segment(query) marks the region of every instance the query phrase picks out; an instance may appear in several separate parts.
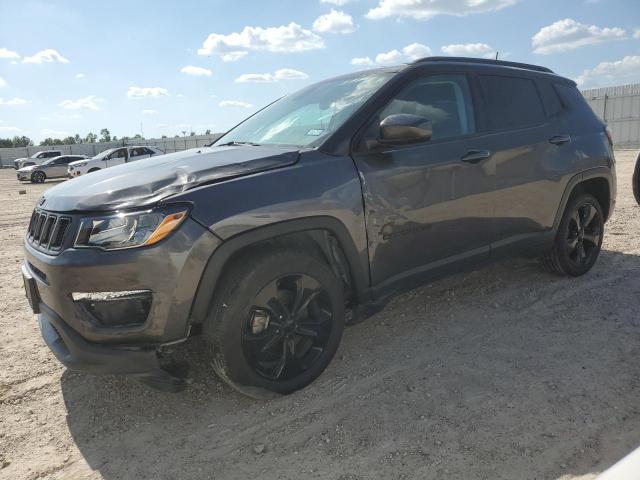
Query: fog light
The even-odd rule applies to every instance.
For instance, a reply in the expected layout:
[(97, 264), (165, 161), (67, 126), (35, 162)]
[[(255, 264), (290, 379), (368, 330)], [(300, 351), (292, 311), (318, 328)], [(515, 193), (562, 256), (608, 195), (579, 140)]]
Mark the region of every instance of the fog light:
[(150, 291), (146, 290), (137, 290), (133, 291), (107, 292), (83, 293), (72, 293), (73, 301), (88, 313), (101, 325), (109, 327), (136, 326), (144, 324), (148, 316), (150, 310), (152, 299), (152, 295)]

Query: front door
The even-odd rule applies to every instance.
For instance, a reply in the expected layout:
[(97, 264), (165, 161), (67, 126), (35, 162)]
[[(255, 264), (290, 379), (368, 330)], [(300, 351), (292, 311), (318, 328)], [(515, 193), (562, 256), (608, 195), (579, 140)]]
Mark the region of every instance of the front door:
[(128, 161), (128, 152), (127, 148), (120, 148), (110, 154), (108, 158), (106, 159), (107, 167), (111, 167), (117, 165), (122, 164)]
[[(490, 151), (486, 150), (482, 137), (477, 137), (474, 104), (468, 79), (464, 74), (425, 76), (409, 82), (373, 119), (353, 157), (361, 176), (369, 247), (372, 282), (375, 286), (383, 285), (415, 275), (420, 276), (432, 270), (462, 261), (482, 260), (488, 257), (490, 250), (495, 178), (495, 166)], [(398, 147), (367, 147), (368, 140), (379, 135), (379, 122), (390, 115), (399, 113), (418, 115), (431, 120), (434, 129), (431, 140), (423, 143)]]
[(76, 160), (75, 158), (65, 157), (60, 157), (52, 161), (52, 165), (48, 168), (47, 177), (50, 178), (65, 177), (67, 174), (68, 163), (72, 160)]

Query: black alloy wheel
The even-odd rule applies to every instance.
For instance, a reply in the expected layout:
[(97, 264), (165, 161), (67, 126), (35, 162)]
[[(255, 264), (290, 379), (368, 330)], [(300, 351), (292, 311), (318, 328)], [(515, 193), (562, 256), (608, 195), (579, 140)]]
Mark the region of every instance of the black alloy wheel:
[(570, 260), (576, 268), (582, 268), (587, 265), (594, 263), (599, 252), (602, 238), (602, 221), (599, 210), (588, 201), (586, 201), (578, 206), (571, 217), (569, 222), (566, 243), (568, 252), (568, 256)]
[(44, 183), (46, 177), (44, 173), (40, 171), (37, 171), (32, 174), (31, 179), (33, 183)]
[(332, 322), (331, 304), (326, 291), (318, 281), (305, 274), (284, 276), (272, 281), (262, 289), (254, 299), (242, 333), (243, 350), (248, 363), (255, 372), (269, 380), (289, 380), (308, 370), (321, 358), (331, 334)]
[(555, 240), (552, 248), (539, 258), (540, 264), (549, 272), (563, 275), (578, 276), (585, 274), (593, 267), (600, 253), (604, 232), (604, 216), (599, 202), (593, 195), (585, 193), (576, 193), (568, 202), (558, 228)]
[(344, 286), (324, 259), (312, 252), (299, 251), (288, 247), (259, 248), (238, 257), (220, 280), (208, 317), (203, 327), (203, 334), (211, 360), (211, 364), (217, 375), (239, 391), (254, 398), (267, 399), (279, 395), (288, 394), (305, 387), (315, 380), (328, 366), (336, 352), (343, 334), (345, 311)]

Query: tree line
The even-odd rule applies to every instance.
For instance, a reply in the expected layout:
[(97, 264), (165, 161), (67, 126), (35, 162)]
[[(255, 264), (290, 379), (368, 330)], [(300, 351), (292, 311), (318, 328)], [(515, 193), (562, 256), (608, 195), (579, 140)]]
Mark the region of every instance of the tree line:
[[(49, 137), (42, 140), (38, 145), (43, 146), (68, 145), (102, 142), (112, 142), (119, 141), (126, 142), (135, 139), (145, 139), (141, 134), (137, 134), (132, 137), (126, 136), (121, 137), (111, 136), (110, 131), (106, 128), (100, 129), (100, 136), (94, 133), (90, 132), (84, 137), (78, 134), (64, 138), (53, 138)], [(34, 146), (33, 140), (26, 136), (15, 136), (12, 138), (0, 138), (0, 148), (10, 148)], [(196, 136), (195, 132), (191, 131), (188, 136)], [(207, 135), (211, 134), (211, 130), (207, 129), (205, 133)], [(160, 138), (168, 138), (165, 134)], [(175, 138), (180, 138), (180, 135), (175, 135)], [(186, 135), (185, 131), (182, 135)]]

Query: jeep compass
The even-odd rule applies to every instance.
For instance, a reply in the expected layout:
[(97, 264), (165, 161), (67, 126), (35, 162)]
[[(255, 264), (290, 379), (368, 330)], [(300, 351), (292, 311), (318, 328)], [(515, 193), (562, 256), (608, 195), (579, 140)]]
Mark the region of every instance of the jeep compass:
[(46, 191), (36, 205), (25, 238), (26, 257), (22, 269), (27, 295), (49, 349), (67, 367), (89, 372), (130, 374), (155, 387), (176, 390), (184, 385), (166, 346), (202, 335), (212, 370), (238, 390), (255, 397), (293, 392), (309, 384), (323, 372), (339, 347), (345, 323), (358, 321), (376, 312), (391, 296), (425, 282), (508, 255), (538, 256), (542, 267), (555, 274), (578, 276), (590, 271), (599, 255), (606, 223), (614, 207), (616, 188), (613, 148), (607, 128), (590, 109), (573, 82), (543, 67), (504, 61), (432, 57), (406, 65), (359, 72), (319, 82), (276, 101), (233, 128), (212, 145), (121, 165), (70, 180)]

